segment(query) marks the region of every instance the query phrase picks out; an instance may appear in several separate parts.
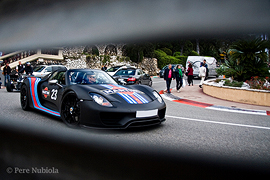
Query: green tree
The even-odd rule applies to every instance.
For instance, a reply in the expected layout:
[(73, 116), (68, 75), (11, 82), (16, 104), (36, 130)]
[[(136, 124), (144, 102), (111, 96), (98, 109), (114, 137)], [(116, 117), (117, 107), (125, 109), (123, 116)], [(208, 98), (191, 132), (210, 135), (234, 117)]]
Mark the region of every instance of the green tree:
[(258, 39), (246, 40), (241, 40), (237, 41), (230, 46), (231, 50), (229, 53), (229, 59), (226, 63), (227, 68), (225, 72), (226, 74), (224, 75), (230, 76), (234, 79), (240, 81), (244, 81), (248, 80), (253, 76), (265, 77), (269, 74), (268, 69), (266, 62), (268, 57), (266, 51), (265, 53), (265, 49), (269, 47), (269, 42), (265, 40), (261, 40), (261, 38), (256, 38)]

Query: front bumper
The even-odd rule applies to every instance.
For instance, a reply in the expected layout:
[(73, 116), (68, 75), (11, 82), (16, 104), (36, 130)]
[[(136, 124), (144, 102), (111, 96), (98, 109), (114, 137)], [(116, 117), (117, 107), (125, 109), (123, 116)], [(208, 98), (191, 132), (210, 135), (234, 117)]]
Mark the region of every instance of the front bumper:
[[(129, 127), (139, 127), (150, 126), (159, 124), (165, 120), (166, 107), (165, 103), (160, 103), (156, 101), (151, 102), (147, 104), (133, 105), (126, 106), (120, 103), (114, 103), (114, 107), (110, 108), (101, 106), (92, 101), (82, 101), (81, 104), (81, 126), (87, 126), (99, 128), (121, 129), (125, 129)], [(136, 111), (150, 111), (154, 109), (157, 109), (157, 114), (152, 116), (142, 117), (136, 117)]]

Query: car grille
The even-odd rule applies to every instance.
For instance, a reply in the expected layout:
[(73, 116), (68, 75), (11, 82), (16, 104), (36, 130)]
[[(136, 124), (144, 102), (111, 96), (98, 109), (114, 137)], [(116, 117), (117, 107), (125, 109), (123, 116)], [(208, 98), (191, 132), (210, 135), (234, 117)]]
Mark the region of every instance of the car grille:
[[(136, 119), (136, 113), (127, 113), (109, 112), (101, 112), (100, 114), (100, 118), (103, 124), (109, 126), (116, 126), (114, 127), (121, 126), (125, 126), (134, 127), (147, 126), (152, 125), (159, 124), (164, 120), (165, 116), (166, 108), (164, 108), (158, 111), (158, 118), (157, 116), (148, 118), (142, 118)], [(125, 124), (128, 123), (128, 125)]]
[(106, 112), (102, 112), (101, 114), (100, 112), (100, 118), (102, 122), (106, 125), (110, 125), (114, 126), (121, 125), (120, 122), (122, 120), (126, 118), (131, 119), (135, 118), (136, 116), (136, 114), (134, 113), (116, 113), (112, 112), (110, 113)]

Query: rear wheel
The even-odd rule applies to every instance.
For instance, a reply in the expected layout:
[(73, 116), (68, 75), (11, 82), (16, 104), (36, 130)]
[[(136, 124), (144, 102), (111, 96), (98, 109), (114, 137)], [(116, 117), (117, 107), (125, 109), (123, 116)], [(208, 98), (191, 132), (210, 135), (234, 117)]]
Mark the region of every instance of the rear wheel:
[(6, 88), (7, 91), (9, 92), (13, 92), (13, 85), (9, 82), (8, 81)]
[(26, 86), (27, 85), (23, 85), (20, 92), (20, 96), (21, 106), (23, 110), (28, 110), (30, 109), (29, 105), (28, 94), (28, 90)]
[(69, 126), (72, 127), (76, 127), (79, 125), (80, 121), (80, 109), (79, 100), (74, 92), (69, 92), (64, 96), (61, 107), (61, 117), (64, 122)]

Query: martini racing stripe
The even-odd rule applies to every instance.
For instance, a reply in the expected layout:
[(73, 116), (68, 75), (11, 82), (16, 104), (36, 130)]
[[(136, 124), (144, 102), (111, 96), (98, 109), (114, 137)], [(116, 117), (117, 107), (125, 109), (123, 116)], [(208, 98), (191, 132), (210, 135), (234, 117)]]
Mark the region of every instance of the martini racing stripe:
[[(122, 97), (125, 100), (129, 103), (132, 104), (145, 104), (149, 103), (149, 101), (137, 92), (132, 89), (129, 89), (120, 85), (100, 85), (102, 86), (111, 90), (112, 90), (111, 93), (115, 93)], [(105, 93), (109, 93), (111, 92), (107, 92)]]
[(128, 95), (126, 94), (118, 93), (118, 95), (119, 95), (129, 103), (132, 104), (138, 104), (138, 102), (137, 102), (132, 98)]
[(41, 105), (41, 103), (40, 103), (37, 90), (37, 86), (39, 82), (42, 79), (38, 78), (28, 78), (30, 86), (30, 93), (32, 100), (34, 108), (35, 108), (44, 112), (60, 117), (60, 113), (49, 109)]

